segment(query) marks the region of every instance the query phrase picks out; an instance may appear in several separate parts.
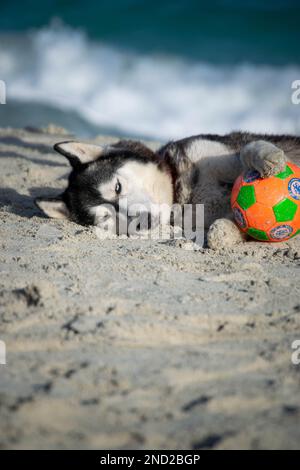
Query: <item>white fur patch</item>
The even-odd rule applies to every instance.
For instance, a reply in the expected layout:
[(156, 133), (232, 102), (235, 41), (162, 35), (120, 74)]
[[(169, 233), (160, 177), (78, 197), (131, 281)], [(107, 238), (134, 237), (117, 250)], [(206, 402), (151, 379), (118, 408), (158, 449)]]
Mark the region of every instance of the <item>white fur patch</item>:
[(217, 157), (232, 154), (232, 150), (224, 144), (214, 141), (203, 139), (195, 139), (190, 144), (187, 149), (187, 154), (191, 161), (195, 163), (203, 158), (212, 157)]
[(156, 164), (150, 162), (146, 164), (135, 162), (127, 162), (118, 172), (119, 176), (127, 181), (127, 192), (128, 196), (131, 191), (141, 191), (145, 192), (154, 204), (159, 204), (163, 203), (172, 204), (173, 200), (173, 190), (171, 178), (167, 173), (159, 169)]
[[(142, 163), (131, 161), (125, 163), (117, 171), (111, 180), (99, 185), (98, 189), (104, 199), (108, 201), (115, 202), (118, 198), (119, 208), (119, 215), (120, 220), (127, 220), (128, 214), (132, 215), (137, 211), (141, 210), (144, 214), (148, 213), (163, 220), (168, 220), (170, 209), (173, 203), (173, 186), (171, 176), (167, 173), (159, 169), (155, 163)], [(105, 205), (100, 205), (89, 210), (94, 217), (94, 223), (98, 226), (102, 225), (103, 221), (107, 224), (109, 218), (114, 217), (112, 208), (105, 208)], [(122, 189), (120, 195), (116, 194), (115, 188), (118, 181), (121, 185)]]
[[(99, 191), (104, 198), (109, 201), (114, 201), (119, 197), (120, 199), (126, 197), (128, 200), (128, 204), (144, 203), (147, 201), (156, 204), (166, 203), (171, 205), (173, 201), (173, 190), (171, 178), (168, 174), (162, 171), (153, 163), (141, 163), (132, 161), (126, 163), (121, 167), (117, 171), (113, 178), (109, 181), (99, 185)], [(115, 187), (118, 181), (121, 183), (122, 189), (120, 196), (116, 195), (115, 191)]]
[[(240, 164), (236, 154), (233, 149), (219, 142), (199, 138), (191, 142), (186, 151), (188, 156), (199, 168), (203, 176), (201, 183), (212, 185), (213, 180), (214, 182), (220, 181), (232, 183), (238, 175), (240, 171)], [(202, 190), (200, 186), (198, 190)]]

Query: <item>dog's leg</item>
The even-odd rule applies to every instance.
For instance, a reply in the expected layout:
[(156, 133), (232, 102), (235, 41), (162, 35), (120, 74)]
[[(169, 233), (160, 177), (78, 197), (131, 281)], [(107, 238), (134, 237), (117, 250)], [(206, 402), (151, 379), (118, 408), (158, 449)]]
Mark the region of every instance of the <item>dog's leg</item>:
[(241, 232), (237, 226), (232, 220), (225, 218), (221, 218), (214, 221), (210, 227), (207, 234), (207, 244), (210, 249), (218, 250), (226, 248), (231, 247), (239, 243), (246, 241), (247, 235)]
[(286, 157), (284, 152), (275, 145), (269, 142), (261, 140), (257, 140), (246, 145), (241, 149), (240, 156), (240, 160), (244, 170), (253, 169), (259, 172), (260, 176), (265, 177), (273, 176), (280, 172), (284, 170), (286, 162)]
[(241, 148), (239, 154), (231, 154), (204, 159), (200, 163), (204, 171), (213, 174), (218, 181), (229, 183), (233, 183), (235, 180), (241, 173), (251, 169), (259, 172), (260, 176), (267, 177), (275, 175), (284, 170), (287, 159), (283, 150), (270, 142), (262, 140), (258, 140), (247, 144)]
[[(286, 157), (284, 152), (272, 143), (261, 140), (249, 143), (242, 148), (240, 154), (240, 161), (242, 166), (241, 171), (245, 171), (251, 169), (257, 170), (262, 177), (268, 177), (276, 174), (284, 170), (286, 162)], [(207, 239), (208, 247), (214, 249), (218, 249), (232, 246), (247, 239), (247, 235), (241, 232), (232, 220), (224, 218), (220, 218), (215, 220), (210, 227), (207, 234)], [(222, 162), (225, 163), (225, 158)]]

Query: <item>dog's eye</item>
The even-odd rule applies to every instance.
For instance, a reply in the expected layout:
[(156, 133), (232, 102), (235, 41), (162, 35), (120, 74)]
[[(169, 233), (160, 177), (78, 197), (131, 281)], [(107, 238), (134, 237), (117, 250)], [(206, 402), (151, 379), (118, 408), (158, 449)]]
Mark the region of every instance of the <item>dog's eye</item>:
[(122, 190), (122, 186), (120, 182), (119, 181), (118, 179), (117, 182), (115, 186), (115, 191), (118, 196), (120, 194)]

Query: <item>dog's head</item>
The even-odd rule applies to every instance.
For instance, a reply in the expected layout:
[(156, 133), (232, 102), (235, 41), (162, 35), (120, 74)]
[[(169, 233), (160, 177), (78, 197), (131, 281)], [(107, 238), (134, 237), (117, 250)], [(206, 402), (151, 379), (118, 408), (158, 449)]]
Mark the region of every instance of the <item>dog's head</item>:
[[(154, 206), (166, 204), (171, 206), (173, 201), (173, 190), (172, 179), (166, 165), (158, 159), (156, 154), (141, 143), (130, 141), (121, 141), (116, 144), (104, 146), (69, 141), (56, 144), (53, 148), (68, 159), (72, 168), (66, 189), (59, 197), (52, 199), (40, 198), (36, 199), (36, 204), (48, 216), (54, 218), (67, 218), (83, 225), (110, 226), (119, 233), (115, 226), (117, 216), (118, 228), (124, 222), (128, 223), (128, 214), (132, 213), (140, 207), (142, 212), (148, 217)], [(120, 233), (126, 233), (125, 229)]]

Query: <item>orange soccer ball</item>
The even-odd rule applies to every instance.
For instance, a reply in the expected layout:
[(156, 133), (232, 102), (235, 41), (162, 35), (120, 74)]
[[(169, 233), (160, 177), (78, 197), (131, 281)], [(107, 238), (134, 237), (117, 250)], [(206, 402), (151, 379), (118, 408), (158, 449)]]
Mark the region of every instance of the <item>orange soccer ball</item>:
[(268, 178), (261, 178), (258, 172), (250, 170), (245, 174), (238, 177), (234, 184), (231, 197), (231, 204), (235, 220), (240, 229), (256, 239), (262, 241), (269, 241), (273, 242), (284, 241), (300, 233), (300, 168), (294, 164), (288, 162), (283, 172)]

